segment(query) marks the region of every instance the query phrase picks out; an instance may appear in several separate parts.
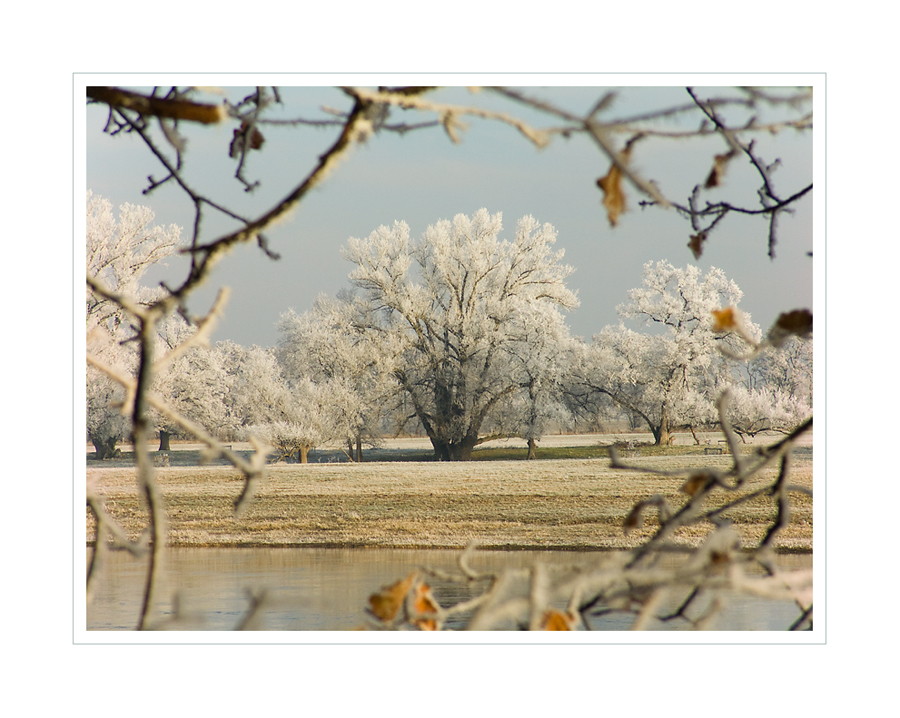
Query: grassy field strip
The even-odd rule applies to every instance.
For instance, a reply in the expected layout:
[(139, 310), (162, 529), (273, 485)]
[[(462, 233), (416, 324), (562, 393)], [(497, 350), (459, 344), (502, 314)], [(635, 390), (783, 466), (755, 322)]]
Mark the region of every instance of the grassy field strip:
[[(625, 537), (620, 526), (634, 503), (658, 492), (677, 508), (685, 499), (678, 491), (682, 479), (608, 469), (607, 459), (585, 460), (509, 461), (450, 463), (423, 462), (344, 464), (274, 465), (244, 519), (235, 520), (230, 509), (243, 484), (235, 471), (226, 467), (174, 467), (160, 469), (158, 475), (169, 513), (169, 538), (172, 545), (238, 545), (426, 547), (461, 547), (475, 538), (487, 547), (609, 549), (635, 546), (652, 533), (656, 524), (655, 511), (648, 512), (646, 526)], [(138, 499), (133, 470), (120, 468), (88, 468), (88, 478), (107, 499), (109, 510), (134, 538), (145, 525), (146, 515)], [(796, 493), (791, 523), (783, 532), (776, 545), (784, 551), (807, 551), (812, 549), (812, 498)], [(770, 503), (758, 500), (729, 514), (746, 541), (759, 541), (775, 512)], [(629, 458), (630, 463), (674, 470), (703, 466), (725, 468), (730, 464), (725, 456)], [(809, 454), (797, 457), (792, 483), (812, 487), (812, 462)], [(676, 540), (693, 545), (702, 540), (708, 526), (683, 531)], [(88, 517), (87, 540), (93, 539), (93, 525)]]

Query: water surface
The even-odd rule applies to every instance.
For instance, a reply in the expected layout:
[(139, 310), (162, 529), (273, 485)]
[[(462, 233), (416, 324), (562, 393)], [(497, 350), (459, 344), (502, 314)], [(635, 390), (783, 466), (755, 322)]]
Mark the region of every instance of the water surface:
[[(167, 553), (167, 579), (157, 611), (163, 619), (179, 618), (167, 627), (180, 630), (233, 630), (241, 624), (252, 602), (251, 593), (266, 597), (249, 629), (287, 631), (350, 630), (365, 625), (367, 600), (373, 592), (404, 577), (419, 565), (456, 573), (459, 551), (412, 549), (257, 548), (171, 548)], [(87, 630), (134, 630), (138, 622), (148, 561), (137, 561), (125, 552), (108, 553), (104, 567), (96, 581), (95, 595), (87, 611)], [(722, 630), (784, 630), (798, 617), (798, 610), (793, 602), (764, 600), (730, 595), (715, 628)], [(477, 551), (470, 562), (476, 572), (507, 567), (531, 566), (536, 559), (551, 565), (566, 563), (593, 564), (603, 559), (603, 554), (584, 552), (538, 551)], [(471, 588), (428, 578), (438, 602), (446, 606), (474, 595)], [(633, 619), (632, 615), (615, 614), (591, 620), (593, 630), (627, 630)], [(812, 556), (781, 556), (780, 563), (785, 568), (810, 568)], [(676, 630), (687, 628), (682, 621), (652, 625), (656, 630)]]

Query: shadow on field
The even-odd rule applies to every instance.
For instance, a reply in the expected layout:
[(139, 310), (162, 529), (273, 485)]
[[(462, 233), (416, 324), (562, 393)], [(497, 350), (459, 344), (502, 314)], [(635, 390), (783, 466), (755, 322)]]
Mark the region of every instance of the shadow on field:
[[(671, 456), (703, 456), (712, 453), (727, 453), (727, 449), (716, 446), (698, 445), (655, 446), (650, 444), (618, 444), (611, 444), (617, 447), (623, 458)], [(186, 448), (175, 448), (167, 452), (151, 451), (156, 466), (228, 466), (232, 465), (223, 457), (205, 461), (201, 450)], [(364, 451), (363, 458), (364, 463), (379, 462), (427, 462), (435, 460), (433, 453), (430, 449), (407, 448), (372, 448)], [(585, 459), (608, 459), (610, 445), (589, 445), (572, 447), (552, 446), (539, 448), (536, 460)], [(527, 447), (479, 447), (473, 451), (473, 461), (509, 461), (526, 460)], [(315, 464), (353, 463), (347, 453), (338, 449), (322, 449), (309, 451), (308, 463)], [(88, 466), (94, 468), (126, 468), (134, 465), (134, 452), (124, 450), (117, 458), (95, 461), (93, 452), (88, 452), (86, 458)], [(795, 446), (795, 454), (812, 456), (812, 446)], [(237, 454), (249, 462), (253, 451), (236, 450)], [(756, 448), (752, 445), (741, 445), (743, 453), (750, 453)]]

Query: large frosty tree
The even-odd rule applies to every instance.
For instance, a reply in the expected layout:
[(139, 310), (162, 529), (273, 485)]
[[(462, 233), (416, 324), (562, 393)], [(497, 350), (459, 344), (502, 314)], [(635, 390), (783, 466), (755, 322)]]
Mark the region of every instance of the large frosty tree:
[(389, 339), (391, 371), (432, 443), (437, 459), (465, 461), (484, 438), (480, 432), (487, 419), (501, 404), (535, 380), (510, 358), (521, 353), (522, 326), (527, 326), (537, 339), (545, 327), (554, 328), (561, 310), (577, 307), (577, 299), (564, 282), (573, 269), (561, 263), (562, 253), (551, 250), (557, 236), (553, 227), (526, 216), (519, 221), (512, 241), (500, 240), (501, 216), (481, 208), (472, 218), (459, 214), (451, 221), (443, 220), (429, 227), (418, 242), (410, 240), (409, 227), (403, 222), (381, 227), (365, 239), (350, 238), (344, 256), (356, 265), (349, 277), (361, 291), (367, 310), (356, 313), (357, 328), (378, 333)]

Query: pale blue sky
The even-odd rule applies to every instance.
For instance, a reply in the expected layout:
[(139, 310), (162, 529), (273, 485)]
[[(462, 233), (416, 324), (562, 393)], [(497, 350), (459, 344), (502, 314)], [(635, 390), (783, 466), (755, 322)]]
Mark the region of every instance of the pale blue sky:
[[(644, 262), (665, 259), (678, 266), (720, 267), (745, 293), (740, 306), (765, 328), (783, 311), (812, 305), (813, 266), (812, 193), (797, 202), (795, 215), (781, 215), (776, 260), (767, 258), (767, 222), (759, 217), (728, 216), (710, 237), (703, 257), (696, 262), (686, 244), (691, 233), (690, 224), (671, 209), (640, 209), (638, 191), (626, 186), (629, 209), (615, 229), (609, 226), (596, 180), (608, 172), (609, 162), (586, 137), (556, 138), (549, 147), (539, 151), (508, 125), (473, 119), (457, 146), (437, 127), (399, 136), (382, 133), (354, 151), (303, 203), (292, 218), (266, 233), (282, 260), (272, 262), (256, 246), (240, 247), (220, 263), (207, 286), (196, 293), (191, 311), (204, 314), (219, 286), (230, 285), (233, 294), (214, 338), (267, 346), (278, 340), (275, 324), (284, 310), (306, 311), (321, 292), (332, 295), (348, 285), (349, 264), (340, 258), (340, 249), (350, 236), (366, 236), (380, 225), (404, 219), (418, 237), (431, 222), (484, 208), (504, 215), (504, 237), (511, 237), (517, 219), (528, 213), (558, 229), (557, 246), (576, 270), (569, 282), (582, 303), (567, 319), (574, 334), (589, 337), (617, 319), (615, 308), (640, 281)], [(292, 190), (337, 136), (338, 128), (263, 128), (267, 140), (262, 152), (253, 152), (245, 172), (248, 179), (261, 179), (262, 186), (249, 196), (233, 178), (234, 166), (227, 154), (234, 123), (216, 127), (188, 127), (187, 177), (202, 192), (246, 216), (256, 216)], [(174, 186), (163, 186), (148, 196), (141, 194), (150, 173), (159, 180), (165, 173), (136, 137), (102, 135), (107, 112), (97, 105), (87, 109), (87, 187), (117, 205), (124, 202), (150, 205), (160, 224), (178, 223), (189, 236), (193, 207)], [(636, 146), (632, 162), (647, 178), (656, 180), (666, 197), (684, 203), (693, 186), (705, 180), (715, 154), (726, 150), (721, 138), (698, 141), (644, 140)], [(769, 162), (781, 157), (782, 165), (773, 175), (777, 189), (787, 196), (812, 182), (813, 134), (789, 132), (757, 137), (758, 153)], [(654, 107), (690, 101), (682, 85), (669, 87), (622, 88), (608, 116), (623, 117)], [(281, 88), (289, 116), (320, 116), (320, 104), (344, 110), (350, 102), (341, 92), (326, 88)], [(754, 205), (759, 179), (744, 160), (736, 160), (729, 169), (724, 188), (704, 193), (704, 198)], [(530, 87), (528, 94), (556, 101), (575, 112), (585, 112), (608, 88)], [(473, 98), (464, 89), (448, 89), (429, 95), (434, 101), (475, 103), (515, 111), (510, 102), (482, 93)], [(205, 222), (207, 240), (232, 227), (207, 211)], [(184, 275), (178, 261), (151, 276), (176, 282)], [(227, 95), (236, 100), (246, 93), (232, 88)], [(535, 116), (520, 109), (517, 113), (532, 121)]]

